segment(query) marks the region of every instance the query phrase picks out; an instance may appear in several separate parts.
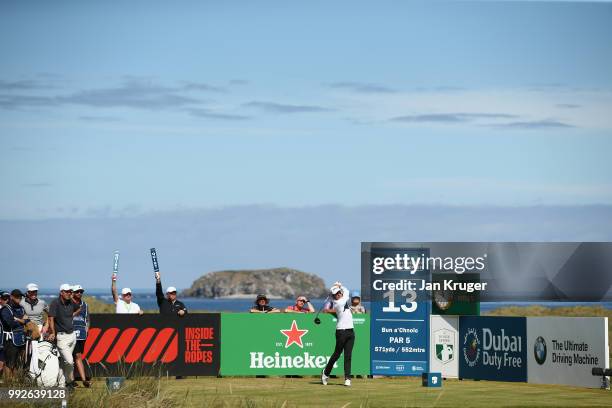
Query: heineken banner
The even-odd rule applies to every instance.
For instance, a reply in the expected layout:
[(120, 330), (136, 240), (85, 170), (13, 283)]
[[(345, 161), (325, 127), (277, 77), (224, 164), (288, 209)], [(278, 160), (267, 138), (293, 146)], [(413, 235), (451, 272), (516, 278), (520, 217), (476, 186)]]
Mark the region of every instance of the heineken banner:
[(593, 376), (591, 372), (593, 367), (609, 368), (608, 327), (608, 317), (527, 317), (528, 371), (528, 382), (542, 384), (561, 384), (599, 388), (602, 383), (601, 377)]
[(445, 378), (458, 378), (458, 368), (459, 364), (458, 351), (459, 321), (457, 316), (445, 316), (431, 315), (431, 326), (430, 369), (431, 372), (439, 372)]
[[(335, 348), (335, 332), (336, 318), (330, 314), (320, 314), (321, 324), (316, 326), (313, 314), (263, 314), (227, 313), (222, 315), (221, 322), (223, 341), (221, 345), (222, 360), (221, 365), (221, 374), (225, 376), (238, 375), (320, 375)], [(355, 342), (352, 357), (352, 374), (369, 375), (369, 349), (370, 345), (369, 332), (370, 321), (368, 315), (354, 315)], [(343, 375), (343, 355), (331, 371), (335, 375)]]
[(138, 315), (118, 314), (93, 314), (84, 349), (84, 359), (90, 367), (95, 376), (130, 375), (157, 375), (161, 374), (176, 375), (218, 375), (220, 363), (220, 329), (220, 314), (190, 314), (182, 317), (153, 314)]
[(430, 295), (431, 275), (425, 261), (429, 256), (429, 249), (420, 247), (408, 247), (400, 243), (362, 243), (362, 271), (367, 270), (370, 274), (364, 279), (362, 272), (362, 286), (365, 280), (369, 285), (367, 289), (370, 300), (372, 320), (370, 329), (371, 337), (371, 374), (376, 375), (400, 376), (405, 375), (420, 375), (428, 371), (429, 347), (429, 323), (431, 311)]
[(461, 316), (459, 320), (460, 340), (460, 352), (459, 377), (463, 378), (484, 380), (527, 382), (526, 317), (495, 317)]

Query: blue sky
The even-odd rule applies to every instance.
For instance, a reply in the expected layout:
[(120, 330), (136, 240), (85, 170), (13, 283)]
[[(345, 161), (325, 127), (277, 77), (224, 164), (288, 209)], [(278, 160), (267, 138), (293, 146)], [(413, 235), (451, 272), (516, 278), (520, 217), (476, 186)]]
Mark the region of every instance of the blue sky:
[(0, 204), (0, 214), (6, 219), (145, 213), (149, 211), (266, 203), (283, 206), (439, 203), (462, 205), (602, 204), (612, 202), (612, 119), (609, 114), (612, 103), (612, 5), (607, 3), (383, 2), (372, 4), (348, 2), (303, 4), (231, 2), (184, 2), (180, 6), (163, 2), (131, 2), (127, 4), (68, 2), (53, 3), (5, 2), (0, 6), (0, 46), (4, 55), (0, 70), (0, 184), (5, 197)]
[[(166, 266), (182, 273), (176, 284), (184, 287), (204, 271), (242, 267), (296, 266), (320, 274), (331, 283), (337, 275), (356, 285), (359, 242), (378, 240), (414, 241), (457, 240), (553, 240), (610, 239), (608, 219), (612, 201), (612, 4), (604, 2), (333, 2), (180, 2), (21, 2), (0, 2), (0, 219), (5, 227), (0, 229), (0, 264), (17, 279), (51, 267), (67, 280), (79, 271), (103, 272), (114, 249), (159, 246)], [(419, 207), (437, 210), (435, 226), (412, 229), (410, 219), (420, 217)], [(134, 263), (125, 281), (137, 287), (142, 270)], [(196, 256), (218, 241), (224, 244), (203, 262)], [(234, 249), (265, 239), (265, 250), (240, 251)], [(85, 284), (103, 287), (106, 281), (89, 277)], [(318, 222), (303, 220), (304, 212), (318, 214)], [(87, 253), (67, 263), (63, 254)], [(159, 229), (152, 229), (158, 213), (165, 218)], [(355, 258), (349, 263), (338, 262), (335, 254)], [(107, 222), (124, 219), (127, 228)], [(535, 207), (538, 218), (524, 217)], [(335, 241), (332, 246), (315, 243), (327, 239)]]

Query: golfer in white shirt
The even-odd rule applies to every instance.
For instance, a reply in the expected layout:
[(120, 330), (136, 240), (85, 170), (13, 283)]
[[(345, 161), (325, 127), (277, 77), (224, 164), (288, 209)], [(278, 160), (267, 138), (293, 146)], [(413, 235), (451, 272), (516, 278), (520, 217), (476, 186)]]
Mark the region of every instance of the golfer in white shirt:
[(335, 350), (323, 372), (321, 378), (322, 384), (326, 385), (334, 365), (344, 351), (344, 373), (345, 379), (344, 386), (351, 386), (351, 359), (355, 338), (352, 313), (350, 308), (349, 295), (349, 290), (337, 281), (330, 289), (333, 309), (337, 317), (337, 322), (335, 335), (336, 339)]

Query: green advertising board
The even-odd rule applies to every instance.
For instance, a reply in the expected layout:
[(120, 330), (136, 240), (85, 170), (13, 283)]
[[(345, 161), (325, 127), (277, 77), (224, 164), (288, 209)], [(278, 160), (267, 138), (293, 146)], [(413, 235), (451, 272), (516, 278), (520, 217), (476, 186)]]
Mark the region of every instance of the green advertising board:
[[(221, 350), (221, 375), (320, 375), (335, 347), (335, 330), (336, 320), (333, 315), (325, 314), (320, 315), (321, 325), (315, 325), (313, 314), (268, 314), (224, 313), (221, 317), (221, 331), (222, 335)], [(352, 375), (368, 375), (370, 370), (370, 320), (368, 315), (355, 315), (353, 320), (356, 339), (352, 355)], [(344, 361), (342, 355), (331, 372), (335, 375), (342, 375)]]

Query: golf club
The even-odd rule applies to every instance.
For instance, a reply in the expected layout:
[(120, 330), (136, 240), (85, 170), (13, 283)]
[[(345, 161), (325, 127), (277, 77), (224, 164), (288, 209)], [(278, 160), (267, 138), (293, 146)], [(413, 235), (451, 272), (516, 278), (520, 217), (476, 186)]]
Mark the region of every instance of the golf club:
[(319, 315), (325, 306), (325, 305), (330, 298), (329, 294), (324, 301), (323, 305), (321, 307), (318, 311), (315, 317), (314, 322), (315, 324), (319, 325), (321, 322), (320, 318), (319, 320)]

